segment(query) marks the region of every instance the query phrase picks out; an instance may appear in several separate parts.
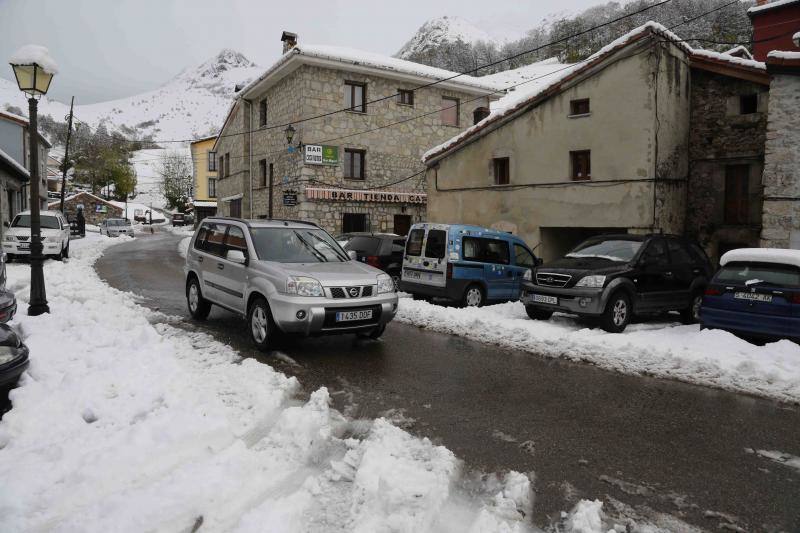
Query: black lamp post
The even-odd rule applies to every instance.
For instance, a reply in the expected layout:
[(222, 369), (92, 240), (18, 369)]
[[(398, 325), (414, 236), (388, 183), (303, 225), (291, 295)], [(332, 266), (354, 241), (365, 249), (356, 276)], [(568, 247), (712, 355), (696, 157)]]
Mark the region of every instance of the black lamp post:
[(42, 252), (39, 189), (40, 185), (39, 156), (40, 138), (38, 132), (38, 123), (37, 110), (38, 98), (47, 93), (53, 76), (56, 72), (55, 62), (50, 57), (46, 48), (32, 45), (21, 47), (12, 57), (10, 63), (14, 71), (19, 88), (28, 96), (29, 108), (30, 194), (31, 260), (31, 283), (28, 315), (34, 316), (49, 312), (49, 307), (47, 302), (43, 269), (43, 257)]
[(287, 145), (291, 147), (293, 138), (296, 131), (294, 127), (290, 124), (285, 130), (285, 134), (287, 142)]

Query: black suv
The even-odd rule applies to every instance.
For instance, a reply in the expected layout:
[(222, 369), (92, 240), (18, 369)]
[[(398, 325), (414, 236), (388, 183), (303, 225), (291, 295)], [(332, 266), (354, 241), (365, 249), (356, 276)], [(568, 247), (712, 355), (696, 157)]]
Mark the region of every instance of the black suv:
[(584, 241), (561, 259), (541, 265), (524, 277), (521, 299), (530, 318), (548, 320), (555, 310), (598, 319), (602, 328), (610, 332), (622, 332), (634, 316), (656, 315), (671, 311), (680, 311), (684, 323), (692, 323), (698, 320), (704, 289), (713, 274), (712, 265), (700, 246), (680, 237), (656, 234), (646, 235), (622, 235), (597, 236)]
[(343, 235), (336, 240), (342, 241), (347, 240), (343, 248), (347, 251), (355, 251), (357, 255), (357, 260), (384, 271), (391, 276), (397, 288), (400, 279), (406, 238), (399, 235), (387, 233), (364, 233), (351, 233)]

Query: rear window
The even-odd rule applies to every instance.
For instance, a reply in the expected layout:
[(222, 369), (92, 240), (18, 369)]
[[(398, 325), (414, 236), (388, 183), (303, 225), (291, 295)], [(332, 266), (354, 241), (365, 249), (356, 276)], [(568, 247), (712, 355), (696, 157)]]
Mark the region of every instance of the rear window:
[(351, 250), (368, 255), (377, 255), (382, 241), (378, 238), (365, 236), (355, 236), (350, 239), (345, 246), (345, 250)]
[(415, 229), (410, 232), (406, 245), (406, 254), (410, 256), (420, 256), (422, 252), (422, 248), (424, 237), (425, 231), (422, 229)]
[(430, 258), (435, 258), (440, 259), (445, 257), (447, 238), (447, 233), (443, 230), (430, 230), (428, 234), (425, 250), (425, 257)]
[(716, 282), (721, 283), (742, 284), (753, 287), (763, 285), (796, 288), (800, 287), (800, 269), (793, 266), (767, 263), (749, 263), (740, 262), (726, 264), (718, 273), (716, 277)]

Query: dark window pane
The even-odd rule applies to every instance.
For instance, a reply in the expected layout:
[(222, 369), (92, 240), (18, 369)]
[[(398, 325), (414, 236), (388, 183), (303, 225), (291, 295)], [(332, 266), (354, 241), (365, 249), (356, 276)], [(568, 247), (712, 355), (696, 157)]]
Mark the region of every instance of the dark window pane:
[(430, 258), (436, 258), (440, 259), (445, 257), (447, 238), (447, 233), (443, 230), (429, 230), (425, 248), (425, 257)]
[(211, 224), (208, 226), (208, 230), (204, 250), (212, 254), (223, 257), (225, 248), (224, 245), (224, 239), (227, 227), (225, 224)]
[(378, 250), (381, 244), (381, 240), (375, 237), (361, 236), (354, 236), (345, 246), (345, 250), (353, 250), (368, 255), (378, 255)]
[(688, 264), (692, 262), (691, 256), (682, 243), (674, 239), (668, 239), (668, 248), (672, 264)]
[(752, 114), (758, 112), (758, 94), (749, 94), (740, 96), (740, 114), (744, 115), (747, 114)]
[(590, 152), (591, 151), (586, 150), (582, 151), (576, 151), (570, 152), (572, 177), (573, 180), (589, 180), (591, 177)]
[(496, 158), (493, 160), (494, 174), (494, 181), (496, 185), (500, 185), (509, 184), (509, 158)]
[(459, 116), (459, 99), (448, 97), (442, 97), (440, 116), (443, 125), (458, 126), (459, 122), (458, 118)]
[(532, 255), (529, 251), (519, 244), (514, 244), (515, 258), (515, 265), (531, 268), (535, 265), (534, 259)]
[(571, 115), (577, 115), (588, 114), (590, 111), (590, 99), (580, 99), (578, 100), (572, 100), (570, 103), (570, 111)]
[(225, 240), (226, 250), (240, 250), (244, 252), (245, 256), (247, 256), (247, 247), (244, 233), (243, 233), (242, 229), (236, 226), (230, 226)]
[(666, 266), (669, 264), (669, 260), (666, 247), (662, 239), (656, 239), (649, 244), (643, 255), (645, 261), (649, 264), (660, 266)]
[(208, 171), (216, 171), (217, 167), (216, 158), (216, 153), (212, 151), (208, 151), (207, 153), (208, 163)]
[(489, 116), (490, 112), (489, 108), (485, 107), (479, 107), (474, 110), (473, 115), (473, 124), (476, 124)]
[(422, 229), (413, 229), (410, 233), (406, 243), (406, 254), (410, 256), (420, 256), (422, 252), (422, 248), (425, 231)]

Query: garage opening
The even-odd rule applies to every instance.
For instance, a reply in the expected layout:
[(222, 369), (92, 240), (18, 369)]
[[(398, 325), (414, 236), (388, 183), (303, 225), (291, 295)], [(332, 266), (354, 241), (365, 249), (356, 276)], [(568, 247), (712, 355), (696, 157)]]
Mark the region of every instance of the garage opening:
[(541, 245), (536, 249), (536, 253), (546, 261), (550, 261), (562, 257), (578, 244), (590, 237), (605, 234), (624, 234), (628, 233), (628, 228), (592, 228), (540, 227)]

